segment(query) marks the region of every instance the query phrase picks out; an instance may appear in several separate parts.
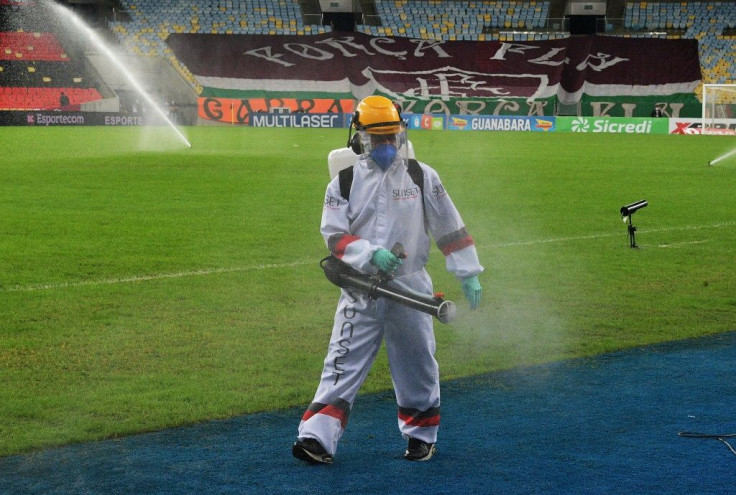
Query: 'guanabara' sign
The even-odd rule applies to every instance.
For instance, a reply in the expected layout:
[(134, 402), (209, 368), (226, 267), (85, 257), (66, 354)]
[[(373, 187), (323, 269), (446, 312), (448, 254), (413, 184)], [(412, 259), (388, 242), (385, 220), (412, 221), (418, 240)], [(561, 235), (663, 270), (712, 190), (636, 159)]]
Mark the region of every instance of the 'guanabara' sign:
[(422, 40), (397, 37), (374, 37), (359, 33), (330, 33), (312, 36), (171, 34), (167, 42), (203, 88), (202, 98), (234, 98), (359, 99), (371, 94), (382, 94), (403, 102), (406, 110), (416, 113), (552, 115), (556, 103), (588, 105), (590, 115), (594, 108), (606, 108), (609, 115), (649, 115), (654, 104), (667, 104), (672, 112), (683, 115), (700, 109), (693, 92), (701, 80), (697, 41), (625, 38), (601, 36), (579, 36), (557, 40), (526, 42), (491, 42)]

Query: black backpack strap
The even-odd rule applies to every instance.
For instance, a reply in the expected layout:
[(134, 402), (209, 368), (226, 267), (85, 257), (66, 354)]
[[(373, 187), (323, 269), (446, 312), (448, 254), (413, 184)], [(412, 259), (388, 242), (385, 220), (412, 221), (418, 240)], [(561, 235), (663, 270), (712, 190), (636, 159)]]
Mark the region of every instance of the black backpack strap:
[(415, 184), (419, 187), (424, 215), (424, 227), (426, 232), (428, 232), (428, 221), (426, 213), (426, 204), (424, 196), (424, 173), (422, 169), (417, 160), (413, 159), (409, 159), (407, 169), (410, 176)]
[(340, 193), (343, 198), (348, 202), (353, 179), (353, 166), (351, 166), (340, 170), (339, 175), (339, 179)]
[(408, 159), (408, 172), (413, 181), (420, 189), (423, 199), (424, 187), (424, 176), (423, 171), (417, 160), (413, 159)]

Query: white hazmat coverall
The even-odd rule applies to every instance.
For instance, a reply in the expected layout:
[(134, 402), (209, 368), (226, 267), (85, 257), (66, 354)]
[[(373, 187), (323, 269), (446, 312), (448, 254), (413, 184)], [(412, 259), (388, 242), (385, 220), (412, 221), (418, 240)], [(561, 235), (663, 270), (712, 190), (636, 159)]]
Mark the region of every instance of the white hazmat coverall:
[[(298, 439), (317, 439), (331, 455), (335, 454), (338, 442), (344, 431), (353, 402), (366, 377), (384, 338), (398, 407), (398, 424), (402, 435), (431, 443), (436, 442), (440, 416), (440, 393), (438, 365), (434, 357), (435, 347), (432, 316), (383, 298), (373, 299), (353, 289), (341, 289), (331, 337), (318, 389), (299, 426)], [(380, 248), (390, 249), (397, 241), (403, 245), (408, 256), (394, 274), (397, 280), (422, 293), (433, 294), (432, 282), (425, 268), (430, 248), (429, 231), (446, 258), (446, 268), (460, 280), (482, 272), (475, 246), (436, 171), (420, 162), (424, 177), (424, 198), (408, 172), (406, 161), (399, 158), (384, 172), (372, 161), (361, 155), (355, 166), (349, 202), (341, 197), (338, 176), (327, 185), (321, 225), (321, 232), (330, 251), (344, 262), (365, 273), (375, 273), (377, 269), (371, 262), (372, 254)]]

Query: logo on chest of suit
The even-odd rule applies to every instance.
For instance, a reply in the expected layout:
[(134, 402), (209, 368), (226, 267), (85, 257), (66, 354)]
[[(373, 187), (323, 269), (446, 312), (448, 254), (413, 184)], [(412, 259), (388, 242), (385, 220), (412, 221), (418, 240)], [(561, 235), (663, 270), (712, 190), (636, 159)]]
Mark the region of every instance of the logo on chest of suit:
[(394, 188), (392, 192), (393, 200), (401, 200), (417, 198), (420, 194), (420, 190), (418, 186), (414, 187), (395, 189)]

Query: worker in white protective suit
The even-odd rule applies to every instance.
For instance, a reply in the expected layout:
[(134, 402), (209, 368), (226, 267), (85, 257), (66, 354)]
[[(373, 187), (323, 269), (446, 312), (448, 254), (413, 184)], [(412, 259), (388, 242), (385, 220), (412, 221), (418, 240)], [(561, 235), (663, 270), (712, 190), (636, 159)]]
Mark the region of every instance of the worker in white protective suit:
[[(362, 273), (384, 272), (420, 293), (433, 294), (432, 282), (425, 268), (430, 250), (430, 233), (446, 260), (446, 268), (458, 278), (471, 309), (477, 308), (483, 291), (477, 277), (482, 271), (473, 240), (435, 170), (419, 161), (421, 188), (409, 171), (409, 161), (406, 157), (406, 126), (390, 99), (370, 95), (358, 104), (352, 124), (358, 137), (361, 152), (353, 169), (352, 186), (345, 195), (338, 176), (327, 185), (321, 224), (321, 232), (332, 254)], [(298, 439), (291, 449), (295, 457), (312, 464), (331, 463), (344, 430), (355, 398), (368, 373), (384, 338), (398, 407), (398, 427), (408, 444), (403, 457), (408, 460), (427, 461), (434, 455), (440, 418), (440, 390), (438, 364), (434, 357), (436, 347), (432, 316), (384, 298), (373, 299), (355, 290), (342, 288), (318, 390), (299, 423)], [(397, 241), (403, 245), (407, 258), (398, 257), (389, 250)]]

